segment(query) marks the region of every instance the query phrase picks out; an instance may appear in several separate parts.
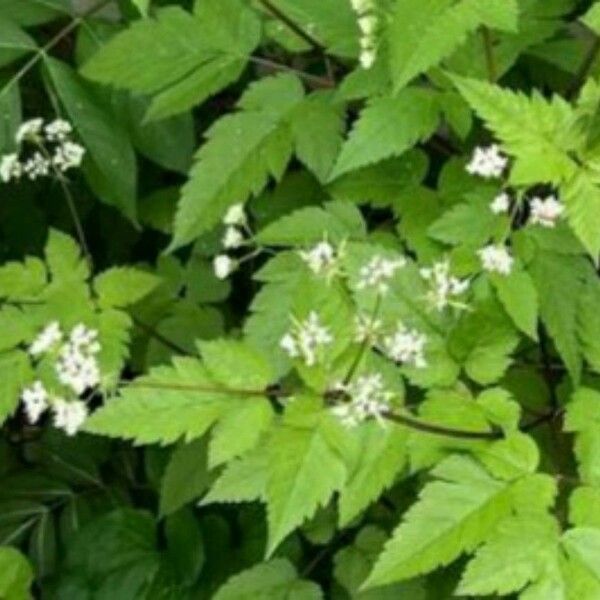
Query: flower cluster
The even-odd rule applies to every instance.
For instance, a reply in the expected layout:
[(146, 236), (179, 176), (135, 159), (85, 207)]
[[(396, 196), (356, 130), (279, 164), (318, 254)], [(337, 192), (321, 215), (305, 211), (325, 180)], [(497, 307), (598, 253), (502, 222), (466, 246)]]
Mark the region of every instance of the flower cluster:
[(504, 275), (509, 275), (512, 270), (514, 259), (507, 248), (503, 245), (490, 244), (480, 249), (477, 253), (481, 261), (483, 269), (489, 272)]
[(359, 343), (369, 342), (374, 345), (383, 328), (383, 324), (381, 320), (376, 318), (376, 317), (364, 314), (360, 314), (356, 316), (355, 325), (355, 340)]
[(564, 212), (564, 205), (560, 203), (554, 195), (550, 195), (544, 199), (537, 197), (532, 198), (530, 205), (531, 212), (529, 221), (531, 225), (539, 225), (548, 228), (554, 228), (556, 223)]
[[(222, 240), (222, 245), (225, 250), (229, 251), (239, 249), (247, 243), (246, 235), (249, 231), (248, 226), (248, 219), (242, 204), (235, 204), (229, 208), (222, 221), (226, 228)], [(237, 270), (240, 262), (228, 254), (224, 253), (216, 256), (213, 261), (213, 266), (214, 272), (217, 278), (223, 280), (228, 278), (231, 274)]]
[(21, 395), (24, 411), (30, 424), (35, 424), (47, 410), (52, 410), (54, 426), (63, 430), (69, 435), (74, 435), (81, 427), (88, 415), (87, 404), (80, 398), (84, 393), (97, 387), (101, 379), (97, 356), (101, 349), (97, 331), (88, 328), (82, 324), (77, 324), (66, 338), (58, 322), (52, 322), (41, 331), (29, 347), (29, 355), (36, 360), (48, 354), (54, 359), (54, 368), (58, 384), (63, 387), (60, 395), (50, 393), (41, 381), (37, 380), (23, 390)]
[(311, 311), (306, 319), (302, 321), (294, 321), (291, 331), (285, 334), (280, 341), (280, 347), (292, 358), (299, 358), (308, 366), (313, 366), (317, 363), (319, 356), (319, 350), (333, 342), (333, 337), (327, 328), (323, 326), (318, 315), (315, 311)]
[(392, 334), (384, 338), (383, 343), (383, 350), (386, 355), (397, 363), (419, 368), (423, 368), (427, 366), (427, 362), (424, 353), (427, 342), (427, 336), (414, 329), (408, 329), (401, 322)]
[(510, 210), (511, 199), (507, 192), (502, 192), (496, 196), (490, 204), (490, 210), (495, 214), (505, 214)]
[(359, 59), (361, 64), (364, 69), (370, 69), (374, 64), (377, 54), (377, 39), (376, 35), (379, 24), (377, 15), (375, 13), (375, 2), (372, 0), (351, 0), (352, 7), (358, 16), (358, 25), (361, 33), (360, 40), (360, 48), (361, 50)]
[(379, 294), (383, 295), (387, 293), (389, 289), (389, 282), (394, 276), (397, 270), (398, 270), (406, 265), (406, 260), (402, 257), (394, 260), (385, 258), (381, 256), (375, 256), (369, 263), (360, 268), (359, 279), (356, 288), (360, 290), (372, 288), (376, 289)]
[(325, 240), (320, 242), (308, 250), (303, 250), (298, 253), (300, 257), (314, 274), (320, 276), (325, 275), (328, 279), (338, 274), (339, 260), (343, 253), (343, 244), (336, 249), (332, 244)]
[(476, 147), (470, 162), (466, 166), (467, 172), (472, 175), (478, 175), (487, 179), (497, 178), (501, 177), (508, 164), (508, 159), (502, 155), (498, 146), (494, 144), (487, 147)]
[(429, 289), (426, 295), (428, 303), (438, 311), (442, 311), (449, 305), (459, 308), (465, 308), (464, 304), (454, 300), (466, 292), (470, 284), (468, 280), (464, 279), (460, 279), (450, 274), (450, 264), (448, 260), (435, 262), (431, 267), (420, 269), (420, 275), (429, 285)]
[(390, 409), (390, 404), (393, 394), (386, 390), (382, 375), (376, 373), (358, 377), (353, 381), (347, 384), (341, 383), (335, 386), (334, 391), (342, 393), (348, 400), (332, 408), (332, 412), (346, 427), (354, 427), (373, 417), (383, 424), (383, 417)]
[(73, 129), (70, 123), (62, 119), (57, 119), (46, 124), (42, 118), (35, 118), (22, 123), (15, 135), (15, 141), (17, 145), (17, 151), (3, 156), (0, 161), (0, 178), (5, 184), (13, 180), (18, 180), (24, 176), (32, 180), (47, 176), (52, 172), (61, 173), (80, 166), (85, 154), (85, 149), (72, 140)]

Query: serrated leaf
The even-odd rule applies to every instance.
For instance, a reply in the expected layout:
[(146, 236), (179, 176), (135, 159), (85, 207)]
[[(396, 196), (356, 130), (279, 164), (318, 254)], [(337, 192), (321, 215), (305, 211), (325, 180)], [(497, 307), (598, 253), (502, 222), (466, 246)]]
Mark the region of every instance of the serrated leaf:
[(407, 430), (392, 425), (382, 430), (378, 423), (373, 422), (365, 425), (361, 431), (361, 450), (358, 463), (351, 474), (347, 483), (341, 491), (339, 498), (340, 526), (343, 527), (352, 521), (361, 511), (365, 509), (373, 502), (388, 488), (392, 485), (396, 476), (404, 470), (407, 460), (406, 444), (407, 440)]
[(475, 462), (465, 457), (454, 456), (441, 463), (433, 472), (438, 481), (427, 484), (421, 493), (419, 501), (410, 509), (386, 546), (366, 584), (369, 588), (411, 578), (452, 562), (464, 552), (471, 551), (487, 537), (499, 522), (510, 513), (510, 497), (508, 484), (494, 480)]
[(508, 314), (519, 329), (533, 339), (537, 339), (538, 301), (537, 292), (531, 277), (526, 271), (513, 270), (509, 275), (504, 277), (500, 276), (491, 278), (499, 299)]
[(46, 57), (45, 62), (51, 82), (86, 149), (87, 153), (82, 167), (90, 185), (102, 201), (115, 207), (131, 220), (136, 219), (136, 177), (137, 171), (134, 151), (128, 136), (110, 112), (98, 102), (92, 91), (71, 67), (58, 60)]
[[(218, 2), (202, 2), (194, 16), (178, 7), (170, 7), (157, 11), (157, 17), (136, 22), (127, 30), (119, 34), (93, 56), (83, 69), (84, 75), (99, 82), (154, 96), (147, 117), (154, 119), (163, 118), (181, 112), (203, 101), (237, 79), (247, 63), (248, 56), (259, 42), (260, 24), (255, 14), (238, 0), (222, 0)], [(149, 46), (155, 48), (154, 53), (146, 51)]]
[(303, 99), (303, 91), (299, 80), (288, 74), (261, 80), (249, 88), (240, 101), (241, 111), (221, 118), (206, 133), (207, 141), (200, 149), (196, 157), (196, 163), (190, 173), (190, 179), (183, 189), (175, 220), (174, 239), (171, 245), (171, 250), (186, 244), (214, 226), (225, 213), (228, 207), (238, 202), (245, 202), (251, 195), (260, 193), (271, 176), (280, 179), (291, 157), (292, 139), (287, 119), (291, 111)]
[(187, 444), (182, 444), (175, 448), (165, 469), (161, 483), (160, 500), (160, 512), (163, 516), (173, 514), (187, 504), (201, 497), (208, 487), (211, 481), (207, 463), (207, 441), (203, 438)]
[(394, 156), (398, 156), (409, 150), (414, 144), (429, 137), (437, 128), (439, 120), (439, 113), (435, 97), (429, 91), (411, 87), (395, 97), (384, 97), (371, 100), (361, 113), (341, 151), (335, 166), (330, 176), (331, 181), (343, 174)]
[(512, 31), (517, 29), (518, 6), (516, 1), (494, 0), (483, 3), (473, 0), (462, 0), (458, 2), (451, 0), (398, 0), (388, 30), (387, 38), (390, 46), (390, 68), (395, 91), (400, 90), (416, 76), (434, 66), (447, 57), (462, 43), (466, 40), (467, 35), (482, 25), (494, 28)]
[(80, 281), (84, 281), (89, 277), (90, 273), (89, 266), (84, 258), (80, 247), (72, 237), (54, 229), (50, 229), (48, 239), (45, 249), (45, 258), (47, 263), (51, 278), (54, 281), (58, 280), (62, 281), (73, 279)]
[(214, 600), (237, 600), (242, 597), (251, 596), (260, 600), (286, 600), (292, 598), (296, 598), (304, 600), (319, 600), (323, 597), (320, 589), (315, 583), (300, 579), (291, 563), (284, 559), (275, 559), (268, 562), (256, 565), (230, 578), (214, 595)]
[(0, 354), (0, 423), (4, 422), (7, 417), (14, 412), (18, 404), (20, 395), (23, 388), (29, 382), (32, 375), (32, 371), (28, 356), (23, 352), (18, 350)]
[(482, 245), (490, 238), (495, 229), (497, 221), (495, 216), (489, 209), (488, 205), (480, 202), (458, 203), (446, 211), (427, 229), (428, 235), (434, 239), (449, 244), (467, 244), (475, 246)]
[(126, 307), (134, 304), (146, 296), (156, 288), (160, 282), (159, 278), (151, 273), (129, 267), (114, 267), (96, 276), (94, 280), (94, 286), (100, 306), (105, 308), (116, 307)]
[(286, 416), (280, 427), (274, 430), (270, 443), (273, 450), (269, 457), (266, 497), (269, 531), (267, 555), (271, 555), (283, 539), (295, 528), (314, 515), (319, 506), (324, 506), (336, 490), (341, 490), (347, 475), (346, 467), (335, 448), (330, 445), (327, 435), (327, 416), (314, 402), (307, 400), (296, 400), (286, 412)]

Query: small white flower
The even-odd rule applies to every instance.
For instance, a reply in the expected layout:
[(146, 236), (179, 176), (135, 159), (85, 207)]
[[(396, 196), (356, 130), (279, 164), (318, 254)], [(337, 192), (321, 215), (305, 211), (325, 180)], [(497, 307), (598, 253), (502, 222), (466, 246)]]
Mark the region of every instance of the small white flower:
[(47, 140), (51, 142), (64, 142), (73, 131), (71, 124), (67, 121), (63, 119), (58, 118), (44, 126), (44, 132)]
[(30, 387), (23, 389), (21, 396), (25, 413), (30, 424), (36, 424), (48, 407), (48, 394), (41, 381), (36, 381)]
[(378, 20), (376, 16), (372, 15), (364, 15), (358, 18), (358, 24), (361, 31), (365, 36), (369, 36), (373, 34), (376, 30), (378, 25)]
[(213, 267), (215, 275), (218, 279), (223, 280), (227, 279), (237, 268), (238, 264), (235, 260), (228, 256), (223, 254), (215, 257), (213, 261)]
[(473, 156), (466, 168), (467, 172), (473, 175), (478, 175), (485, 178), (497, 178), (501, 177), (508, 164), (508, 159), (500, 153), (499, 147), (494, 144), (486, 148), (480, 147), (475, 148)]
[(536, 197), (532, 199), (530, 204), (531, 208), (530, 220), (530, 224), (534, 225), (538, 224), (543, 227), (550, 228), (554, 228), (559, 219), (564, 211), (564, 205), (559, 202), (555, 196), (552, 195), (544, 199)]
[(448, 260), (435, 262), (431, 268), (423, 268), (419, 271), (421, 276), (429, 285), (429, 289), (426, 296), (427, 300), (432, 307), (439, 311), (443, 311), (447, 306), (451, 305), (460, 308), (465, 308), (464, 304), (455, 301), (454, 298), (459, 296), (465, 293), (469, 287), (470, 283), (468, 280), (462, 280), (450, 274), (450, 264)]
[(232, 226), (227, 228), (223, 237), (222, 244), (225, 249), (236, 249), (243, 245), (244, 241), (244, 234), (237, 228)]
[(311, 311), (306, 319), (300, 322), (295, 321), (290, 332), (286, 333), (280, 341), (280, 347), (292, 358), (300, 358), (308, 366), (313, 366), (317, 363), (319, 351), (322, 347), (329, 345), (333, 342), (333, 338), (328, 329), (321, 324), (318, 314), (314, 311)]
[(362, 14), (374, 8), (374, 0), (350, 0), (353, 9), (357, 14)]
[(299, 255), (302, 259), (315, 274), (320, 275), (328, 272), (335, 266), (337, 258), (335, 249), (331, 244), (326, 241), (322, 241), (309, 250), (305, 251), (300, 251)]
[(18, 179), (22, 176), (23, 170), (21, 163), (20, 163), (18, 154), (12, 153), (13, 154), (4, 155), (1, 160), (0, 165), (0, 179), (5, 183), (7, 183), (13, 179)]
[(506, 192), (502, 192), (494, 198), (490, 205), (490, 210), (495, 214), (503, 214), (507, 213), (510, 207), (510, 203), (511, 201), (510, 197)]
[(360, 314), (356, 316), (355, 323), (355, 340), (359, 343), (370, 341), (373, 344), (381, 332), (383, 325), (382, 321), (372, 316), (364, 314)]
[(370, 418), (376, 418), (382, 425), (384, 421), (384, 415), (390, 410), (390, 401), (394, 394), (386, 390), (381, 373), (359, 376), (355, 381), (346, 385), (338, 384), (335, 389), (344, 393), (349, 400), (334, 407), (331, 412), (347, 427), (354, 427)]
[(385, 338), (383, 344), (383, 349), (386, 355), (397, 363), (404, 364), (418, 368), (423, 368), (427, 366), (427, 362), (424, 355), (425, 347), (427, 343), (427, 336), (414, 329), (410, 330), (400, 323), (395, 331), (392, 335)]
[(68, 436), (72, 436), (76, 434), (87, 418), (88, 414), (88, 410), (86, 404), (81, 401), (67, 401), (61, 398), (55, 398), (52, 403), (52, 410), (54, 414), (54, 423), (55, 427), (64, 430)]
[(496, 273), (503, 275), (509, 275), (512, 269), (514, 260), (506, 247), (502, 245), (498, 245), (490, 244), (477, 252), (482, 264), (483, 269), (489, 272)]
[(368, 70), (372, 67), (375, 62), (376, 58), (376, 52), (373, 48), (368, 48), (361, 51), (360, 58), (360, 63), (362, 67), (366, 70)]
[(43, 118), (34, 118), (22, 123), (18, 129), (15, 136), (15, 141), (19, 144), (26, 140), (36, 141), (40, 136), (43, 125)]
[(405, 266), (407, 261), (402, 257), (394, 260), (384, 258), (381, 256), (375, 256), (368, 264), (363, 266), (360, 270), (357, 286), (359, 290), (371, 288), (375, 289), (381, 294), (385, 294), (389, 289), (389, 283), (395, 274), (397, 270)]
[(61, 341), (63, 337), (63, 333), (58, 322), (54, 321), (47, 325), (41, 333), (34, 339), (29, 348), (29, 354), (34, 357), (38, 356), (46, 352)]
[(241, 226), (246, 224), (247, 220), (246, 215), (243, 204), (235, 204), (229, 208), (223, 219), (223, 223), (228, 226)]
[(39, 177), (43, 177), (49, 175), (51, 168), (51, 161), (45, 157), (42, 153), (36, 151), (29, 159), (24, 162), (22, 166), (24, 174), (26, 174), (30, 180), (34, 180)]
[(101, 351), (101, 346), (98, 340), (98, 332), (79, 323), (72, 329), (67, 343), (61, 347), (55, 366), (55, 371), (60, 382), (79, 396), (89, 389), (93, 389), (100, 384), (101, 376), (99, 365), (96, 356)]
[(84, 147), (76, 143), (69, 141), (64, 141), (62, 144), (56, 147), (52, 160), (55, 167), (64, 172), (72, 168), (76, 168), (80, 166), (82, 162), (86, 152)]

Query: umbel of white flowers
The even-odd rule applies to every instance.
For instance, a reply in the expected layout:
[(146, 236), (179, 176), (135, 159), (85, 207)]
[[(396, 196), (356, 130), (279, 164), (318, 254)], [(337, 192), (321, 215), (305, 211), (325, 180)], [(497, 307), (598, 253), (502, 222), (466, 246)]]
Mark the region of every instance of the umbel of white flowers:
[(470, 162), (466, 165), (466, 171), (472, 175), (478, 175), (487, 179), (497, 178), (501, 177), (508, 164), (508, 159), (502, 155), (498, 146), (494, 144), (487, 147), (476, 147)]
[[(529, 201), (530, 210), (529, 225), (537, 225), (547, 228), (554, 228), (564, 212), (564, 206), (553, 194), (544, 198), (534, 197)], [(510, 196), (505, 192), (500, 192), (493, 200), (490, 204), (490, 210), (495, 214), (504, 214), (508, 213), (511, 202)]]
[(384, 414), (390, 410), (390, 401), (393, 397), (392, 393), (386, 390), (382, 375), (378, 373), (360, 376), (348, 383), (339, 383), (334, 386), (333, 391), (340, 392), (346, 396), (348, 400), (333, 407), (331, 411), (346, 427), (354, 427), (371, 418), (375, 418), (381, 425), (385, 425)]
[(36, 361), (48, 354), (54, 361), (54, 369), (58, 385), (63, 389), (60, 394), (50, 393), (43, 383), (37, 380), (23, 390), (21, 395), (24, 411), (30, 424), (35, 424), (48, 409), (52, 412), (54, 425), (71, 436), (77, 432), (86, 420), (88, 413), (87, 404), (80, 398), (85, 392), (92, 391), (100, 384), (101, 376), (97, 355), (102, 348), (98, 340), (98, 332), (81, 324), (76, 325), (66, 338), (58, 322), (52, 322), (45, 327), (32, 342), (29, 348), (29, 354)]
[(294, 319), (291, 330), (283, 336), (280, 342), (280, 347), (287, 353), (290, 358), (299, 359), (303, 361), (307, 366), (314, 366), (318, 362), (321, 349), (333, 342), (333, 337), (327, 327), (323, 326), (319, 316), (316, 311), (311, 311), (306, 319), (299, 321)]
[(490, 244), (479, 250), (477, 253), (480, 259), (483, 269), (492, 273), (497, 273), (501, 275), (509, 275), (512, 270), (514, 259), (507, 248), (503, 245)]
[(21, 124), (16, 133), (15, 138), (17, 149), (14, 153), (4, 155), (0, 161), (0, 178), (5, 184), (13, 180), (19, 180), (24, 176), (31, 180), (35, 180), (55, 173), (63, 173), (81, 165), (85, 152), (83, 147), (72, 140), (73, 129), (70, 123), (62, 119), (57, 119), (46, 124), (42, 118), (34, 118)]
[(426, 298), (429, 304), (438, 311), (442, 311), (448, 306), (453, 306), (457, 308), (466, 308), (465, 304), (456, 300), (468, 290), (470, 283), (468, 279), (460, 279), (450, 274), (450, 263), (447, 259), (435, 263), (430, 267), (420, 269), (420, 275), (429, 285), (429, 289), (426, 295)]

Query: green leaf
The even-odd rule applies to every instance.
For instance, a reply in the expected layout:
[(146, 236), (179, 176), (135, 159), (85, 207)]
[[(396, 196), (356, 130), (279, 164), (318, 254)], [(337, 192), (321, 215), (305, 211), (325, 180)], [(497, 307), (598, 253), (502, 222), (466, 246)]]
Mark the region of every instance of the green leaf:
[(174, 238), (170, 250), (186, 244), (216, 225), (230, 206), (238, 202), (245, 202), (252, 194), (256, 195), (267, 185), (270, 176), (280, 179), (291, 157), (292, 149), (292, 139), (288, 119), (290, 113), (303, 97), (302, 87), (298, 79), (287, 74), (262, 80), (251, 86), (239, 102), (241, 111), (224, 117), (214, 123), (206, 134), (207, 141), (199, 150), (188, 183), (184, 186), (175, 221)]
[(563, 536), (563, 543), (569, 556), (580, 564), (595, 578), (597, 582), (600, 582), (600, 530), (595, 528), (587, 527), (580, 527), (567, 531)]
[(207, 441), (203, 438), (187, 444), (182, 444), (175, 448), (168, 462), (161, 482), (160, 503), (160, 512), (163, 516), (173, 514), (188, 503), (200, 498), (209, 486), (211, 479), (207, 465)]
[(491, 278), (493, 284), (496, 289), (499, 299), (508, 314), (519, 329), (533, 339), (537, 339), (538, 301), (537, 292), (531, 277), (526, 271), (514, 270), (506, 277), (499, 276)]
[(35, 26), (61, 18), (64, 18), (72, 14), (72, 3), (68, 0), (30, 0), (24, 4), (21, 0), (0, 0), (0, 15), (15, 22), (25, 27)]
[(581, 21), (596, 34), (600, 35), (600, 2), (595, 2), (585, 14), (581, 17)]
[(174, 442), (182, 437), (188, 441), (202, 436), (220, 416), (226, 407), (228, 395), (218, 391), (215, 384), (199, 361), (192, 358), (178, 358), (173, 361), (173, 367), (164, 367), (152, 369), (149, 375), (141, 378), (122, 389), (119, 398), (113, 399), (92, 415), (86, 424), (88, 432), (119, 438), (135, 440), (138, 444), (159, 443), (167, 444)]
[(577, 319), (579, 300), (587, 274), (587, 263), (578, 258), (574, 258), (549, 252), (539, 252), (530, 266), (529, 271), (536, 287), (539, 300), (539, 308), (542, 321), (552, 338), (574, 381), (578, 381), (580, 375), (582, 358), (580, 345), (577, 336)]
[(232, 390), (238, 389), (262, 392), (273, 382), (273, 373), (269, 362), (260, 351), (246, 343), (241, 341), (220, 339), (212, 341), (199, 342), (198, 346), (206, 367), (214, 380)]
[(18, 26), (12, 21), (2, 17), (0, 12), (0, 66), (4, 66), (25, 55), (36, 50), (37, 46), (34, 40)]
[(48, 239), (45, 249), (45, 258), (52, 281), (67, 281), (72, 279), (78, 281), (86, 281), (90, 274), (89, 266), (86, 260), (82, 255), (81, 248), (72, 237), (54, 229), (50, 229)]
[(326, 182), (337, 157), (342, 144), (345, 125), (345, 115), (341, 105), (334, 104), (331, 93), (317, 92), (309, 96), (296, 108), (291, 117), (292, 134), (294, 139), (295, 152), (299, 159), (317, 178), (321, 182)]
[(0, 83), (0, 113), (4, 116), (0, 121), (0, 152), (4, 154), (12, 152), (16, 149), (15, 135), (19, 126), (22, 121), (22, 111), (20, 90), (18, 85), (3, 86)]
[(476, 246), (483, 245), (492, 235), (496, 227), (497, 217), (490, 211), (487, 203), (480, 202), (458, 203), (446, 211), (427, 230), (428, 235), (434, 239), (452, 245), (464, 244)]
[(395, 97), (384, 97), (371, 100), (360, 115), (341, 151), (336, 164), (330, 176), (332, 180), (347, 172), (375, 163), (383, 159), (398, 156), (409, 150), (414, 144), (428, 138), (437, 128), (439, 120), (439, 113), (434, 94), (420, 88), (410, 88)]
[(68, 66), (60, 61), (46, 57), (45, 62), (51, 82), (87, 151), (83, 166), (84, 173), (91, 187), (102, 201), (114, 206), (130, 219), (135, 221), (136, 185), (136, 166), (135, 155), (128, 136), (110, 112), (98, 102), (93, 92), (79, 76)]
[(541, 579), (545, 571), (558, 569), (559, 526), (554, 518), (543, 514), (530, 514), (516, 517), (511, 517), (502, 522), (486, 544), (478, 550), (475, 556), (469, 563), (462, 577), (457, 594), (470, 596), (487, 595), (504, 595), (519, 592), (528, 585)]
[(600, 486), (600, 420), (598, 411), (600, 406), (600, 393), (590, 388), (578, 388), (567, 407), (564, 429), (567, 431), (576, 433), (576, 437), (574, 449), (578, 464), (579, 473), (582, 480), (587, 484)]
[[(84, 75), (96, 81), (140, 93), (155, 95), (146, 117), (153, 119), (163, 118), (186, 110), (202, 102), (236, 80), (245, 68), (249, 55), (257, 45), (260, 37), (260, 23), (255, 13), (239, 0), (221, 0), (220, 2), (202, 2), (194, 16), (177, 7), (170, 7), (157, 11), (156, 17), (138, 21), (125, 31), (117, 35), (106, 45), (99, 50), (83, 68)], [(148, 47), (154, 47), (154, 52), (148, 52)]]
[(140, 13), (143, 17), (147, 17), (148, 16), (148, 12), (150, 5), (150, 0), (132, 0), (132, 2), (138, 9)]
[(346, 467), (335, 447), (331, 445), (328, 433), (330, 427), (327, 414), (322, 411), (315, 401), (298, 399), (288, 409), (284, 420), (280, 427), (275, 430), (269, 443), (272, 450), (269, 458), (266, 497), (269, 531), (267, 555), (271, 555), (283, 539), (306, 519), (312, 517), (320, 506), (324, 506), (335, 492), (341, 489), (347, 477)]
[(150, 273), (129, 267), (114, 267), (96, 276), (94, 280), (94, 286), (100, 306), (105, 308), (116, 307), (126, 307), (134, 304), (152, 292), (160, 282), (159, 278)]
[(30, 589), (33, 579), (33, 571), (26, 558), (17, 550), (10, 547), (0, 547), (0, 597), (10, 600), (28, 600), (32, 597)]
[(8, 352), (0, 353), (0, 423), (4, 422), (5, 419), (14, 412), (18, 405), (20, 395), (23, 388), (30, 380), (32, 372), (28, 356), (23, 352), (19, 350)]
[(493, 531), (499, 521), (510, 513), (510, 496), (508, 484), (494, 480), (475, 462), (465, 457), (454, 456), (441, 463), (433, 472), (438, 481), (427, 484), (421, 493), (419, 501), (410, 509), (386, 546), (366, 584), (368, 586), (377, 586), (411, 578), (452, 562), (464, 552), (472, 551)]
[(361, 442), (361, 449), (357, 465), (351, 474), (347, 483), (341, 491), (339, 497), (340, 527), (346, 526), (393, 484), (396, 476), (405, 469), (407, 460), (406, 444), (407, 440), (407, 430), (392, 425), (382, 431), (378, 423), (373, 422), (364, 425), (360, 430)]
[(493, 0), (483, 3), (473, 0), (463, 0), (456, 2), (452, 0), (398, 0), (388, 30), (388, 39), (390, 50), (390, 68), (395, 91), (399, 91), (416, 76), (434, 66), (447, 57), (461, 44), (466, 40), (468, 34), (474, 31), (481, 25), (514, 32), (517, 28), (518, 5), (514, 0)]
[(314, 206), (302, 208), (287, 215), (270, 224), (256, 235), (258, 242), (266, 245), (301, 246), (317, 243), (326, 239), (333, 243), (338, 243), (348, 239), (360, 239), (366, 236), (366, 228), (361, 213), (357, 208), (349, 204), (341, 202), (333, 202), (326, 204), (323, 208)]
[(317, 584), (299, 578), (293, 566), (286, 559), (275, 559), (268, 562), (256, 565), (230, 578), (214, 595), (214, 600), (237, 600), (243, 597), (252, 597), (261, 600), (287, 600), (292, 598), (300, 600), (320, 600), (323, 596)]

